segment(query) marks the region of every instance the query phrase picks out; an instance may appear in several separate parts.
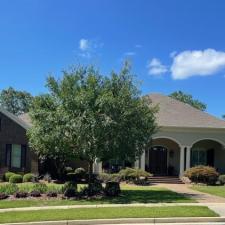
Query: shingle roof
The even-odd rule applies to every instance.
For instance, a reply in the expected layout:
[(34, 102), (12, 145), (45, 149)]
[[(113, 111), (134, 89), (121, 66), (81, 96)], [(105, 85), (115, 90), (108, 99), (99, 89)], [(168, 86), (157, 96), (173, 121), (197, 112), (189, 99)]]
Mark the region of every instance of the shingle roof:
[(200, 111), (189, 105), (179, 101), (167, 96), (165, 96), (161, 94), (150, 94), (149, 96), (151, 99), (153, 104), (155, 105), (159, 104), (159, 111), (157, 114), (157, 121), (159, 126), (164, 127), (177, 127), (198, 128), (224, 128), (225, 130), (225, 121), (221, 119), (219, 119), (205, 112)]
[[(179, 101), (167, 96), (160, 94), (150, 94), (149, 97), (151, 98), (153, 105), (159, 105), (159, 111), (157, 114), (157, 122), (160, 127), (178, 127), (185, 128), (183, 127), (190, 128), (217, 128), (221, 129), (221, 128), (225, 129), (225, 121), (217, 118), (205, 112), (196, 109), (189, 105)], [(31, 119), (27, 113), (19, 116), (19, 120), (22, 120), (29, 128), (31, 125)]]
[(30, 126), (31, 125), (27, 123), (22, 119), (9, 112), (1, 107), (0, 108), (0, 112), (15, 122), (25, 129), (28, 129)]

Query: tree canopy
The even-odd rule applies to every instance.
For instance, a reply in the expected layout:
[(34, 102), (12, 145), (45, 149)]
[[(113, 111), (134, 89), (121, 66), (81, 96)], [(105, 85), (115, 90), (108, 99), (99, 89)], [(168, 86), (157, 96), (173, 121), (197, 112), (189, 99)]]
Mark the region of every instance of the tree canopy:
[(102, 160), (114, 159), (127, 160), (127, 159), (134, 160), (139, 156), (150, 142), (152, 136), (155, 132), (157, 128), (155, 117), (156, 108), (151, 106), (150, 98), (142, 98), (130, 70), (129, 66), (126, 64), (118, 74), (114, 72), (108, 77), (100, 75), (99, 72), (92, 67), (76, 67), (72, 70), (63, 72), (63, 76), (61, 80), (57, 80), (52, 76), (48, 77), (47, 84), (50, 93), (35, 97), (30, 113), (33, 125), (29, 132), (30, 142), (31, 145), (41, 157), (51, 157), (59, 159), (61, 162), (71, 158), (71, 154), (76, 157), (81, 157), (89, 162), (89, 172), (91, 177), (93, 164), (97, 159)]
[(195, 108), (199, 110), (204, 111), (206, 110), (207, 106), (206, 104), (196, 99), (193, 99), (193, 96), (189, 94), (187, 94), (181, 91), (178, 91), (171, 93), (169, 96), (175, 99), (190, 105)]
[(0, 96), (0, 103), (1, 107), (2, 107), (8, 111), (16, 115), (19, 115), (28, 112), (33, 98), (31, 94), (25, 91), (18, 91), (11, 87), (7, 88), (9, 89), (5, 89), (1, 91)]

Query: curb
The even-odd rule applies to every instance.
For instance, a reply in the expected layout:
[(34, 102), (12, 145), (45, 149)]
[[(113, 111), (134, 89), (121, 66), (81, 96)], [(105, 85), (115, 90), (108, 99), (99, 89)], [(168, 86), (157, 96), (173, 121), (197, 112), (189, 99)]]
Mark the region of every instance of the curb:
[(14, 223), (8, 223), (0, 224), (1, 225), (90, 225), (109, 224), (126, 224), (143, 223), (154, 224), (165, 223), (163, 224), (172, 223), (198, 223), (215, 222), (213, 223), (220, 222), (225, 222), (225, 217), (177, 217), (175, 218), (133, 218), (113, 219), (104, 219), (84, 220), (73, 220), (53, 221), (48, 221), (34, 222)]

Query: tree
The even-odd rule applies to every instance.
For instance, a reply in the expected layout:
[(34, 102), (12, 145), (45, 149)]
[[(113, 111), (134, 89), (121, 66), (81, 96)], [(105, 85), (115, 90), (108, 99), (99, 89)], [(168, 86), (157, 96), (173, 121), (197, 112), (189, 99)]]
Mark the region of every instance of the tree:
[(169, 96), (175, 99), (190, 105), (195, 108), (199, 110), (204, 111), (206, 110), (207, 106), (206, 104), (199, 101), (200, 100), (193, 99), (192, 95), (184, 93), (185, 92), (180, 91), (176, 91), (176, 92), (171, 93)]
[(8, 87), (10, 88), (1, 91), (0, 96), (0, 104), (3, 108), (12, 113), (16, 115), (19, 115), (28, 112), (33, 98), (31, 94), (25, 91), (18, 91), (11, 87)]
[(119, 74), (113, 73), (108, 77), (101, 76), (93, 67), (83, 68), (85, 67), (75, 68), (70, 71), (64, 71), (62, 80), (57, 80), (52, 76), (48, 78), (47, 83), (49, 94), (43, 95), (35, 98), (30, 114), (33, 122), (33, 126), (29, 132), (30, 143), (40, 156), (57, 158), (63, 161), (72, 157), (81, 157), (89, 163), (89, 182), (93, 173), (93, 164), (97, 159), (102, 160), (114, 159), (114, 158), (135, 160), (143, 151), (150, 142), (152, 136), (157, 128), (155, 121), (155, 116), (156, 108), (152, 107), (149, 98), (142, 98), (139, 91), (134, 82), (128, 66), (126, 64)]

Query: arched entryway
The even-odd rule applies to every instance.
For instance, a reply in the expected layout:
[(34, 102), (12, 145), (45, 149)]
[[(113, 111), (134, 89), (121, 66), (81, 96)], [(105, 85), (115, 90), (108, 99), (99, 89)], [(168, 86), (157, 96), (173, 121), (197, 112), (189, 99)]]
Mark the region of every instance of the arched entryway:
[(151, 146), (145, 153), (145, 169), (151, 173), (155, 175), (159, 175), (164, 176), (166, 175), (175, 176), (179, 175), (180, 167), (180, 147), (178, 143), (174, 140), (167, 138), (162, 137), (164, 138), (154, 138), (152, 141)]
[(190, 161), (190, 165), (191, 167), (199, 165), (206, 165), (214, 167), (221, 173), (225, 173), (225, 166), (224, 162), (225, 156), (225, 151), (223, 143), (220, 142), (216, 140), (206, 139), (202, 140), (200, 140), (196, 142), (192, 145), (191, 152)]

